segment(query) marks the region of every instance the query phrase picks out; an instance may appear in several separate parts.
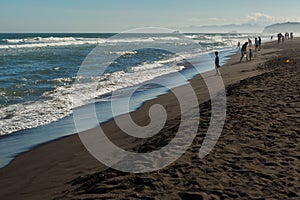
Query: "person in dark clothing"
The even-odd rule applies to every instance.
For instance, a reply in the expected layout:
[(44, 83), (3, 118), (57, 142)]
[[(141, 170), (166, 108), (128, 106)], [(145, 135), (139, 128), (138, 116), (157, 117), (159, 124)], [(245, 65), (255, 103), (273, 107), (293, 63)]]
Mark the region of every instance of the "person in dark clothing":
[(257, 51), (259, 46), (259, 43), (257, 38), (255, 38), (255, 51)]
[(245, 42), (242, 47), (241, 50), (241, 54), (240, 63), (242, 61), (243, 57), (246, 57), (246, 59), (248, 62), (247, 49), (248, 42)]
[(282, 34), (280, 33), (279, 32), (277, 36), (278, 38), (278, 43), (280, 43), (282, 38)]
[(251, 48), (249, 48), (249, 56), (250, 62), (252, 60), (253, 56), (253, 52)]
[(261, 50), (261, 46), (262, 42), (261, 37), (258, 37), (258, 42), (259, 46), (258, 50), (260, 51)]
[(216, 75), (220, 75), (219, 69), (220, 67), (219, 60), (218, 51), (216, 51), (215, 54), (216, 58), (215, 56), (215, 65)]
[(285, 34), (285, 39), (289, 39), (289, 33), (287, 31)]
[(290, 35), (290, 39), (293, 39), (293, 32), (291, 32)]

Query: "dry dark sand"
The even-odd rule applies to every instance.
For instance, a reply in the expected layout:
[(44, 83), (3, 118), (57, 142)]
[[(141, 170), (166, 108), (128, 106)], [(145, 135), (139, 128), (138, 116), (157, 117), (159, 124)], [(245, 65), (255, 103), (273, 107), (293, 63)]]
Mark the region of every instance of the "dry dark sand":
[[(198, 76), (191, 81), (198, 96), (201, 113), (200, 123), (197, 136), (188, 151), (174, 163), (167, 167), (155, 172), (140, 174), (131, 174), (108, 169), (90, 156), (82, 145), (77, 135), (70, 136), (41, 146), (19, 156), (8, 166), (0, 170), (0, 199), (234, 199), (300, 199), (300, 154), (299, 150), (300, 118), (300, 47), (300, 39), (297, 38), (284, 44), (271, 43), (265, 44), (263, 50), (257, 53), (253, 61), (249, 62), (238, 63), (239, 55), (232, 56), (227, 65), (221, 69), (223, 79), (226, 86), (227, 100), (227, 118), (222, 134), (212, 152), (203, 159), (197, 157), (210, 120), (210, 104), (203, 80)], [(145, 141), (129, 137), (120, 131), (113, 121), (104, 124), (103, 128), (113, 142), (125, 149), (140, 152), (148, 152), (154, 149), (158, 149), (168, 143), (176, 133), (180, 120), (178, 104), (173, 94), (169, 93), (146, 103), (141, 109), (131, 114), (138, 124), (144, 125), (148, 123), (147, 110), (153, 103), (159, 103), (165, 106), (168, 112), (168, 120), (165, 126), (158, 135)], [(289, 63), (285, 63), (287, 59), (291, 59)]]

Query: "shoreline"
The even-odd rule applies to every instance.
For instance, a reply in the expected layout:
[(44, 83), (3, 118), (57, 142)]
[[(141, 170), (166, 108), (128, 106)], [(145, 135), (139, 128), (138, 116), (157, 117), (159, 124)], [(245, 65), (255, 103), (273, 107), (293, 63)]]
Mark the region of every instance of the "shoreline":
[[(37, 141), (34, 141), (34, 144), (27, 145), (23, 146), (15, 151), (13, 155), (9, 155), (13, 159), (7, 159), (7, 155), (3, 160), (10, 160), (7, 162), (3, 162), (4, 164), (0, 163), (0, 169), (5, 167), (11, 163), (15, 158), (40, 146), (52, 142), (59, 140), (72, 135), (78, 134), (74, 129), (72, 133), (66, 133), (70, 131), (68, 130), (60, 134), (53, 134), (53, 131), (49, 131), (49, 133), (53, 138), (47, 140), (47, 138), (43, 138)], [(31, 129), (27, 129), (19, 131), (9, 134), (0, 136), (1, 142), (3, 144), (6, 142), (10, 142), (10, 138), (15, 136), (22, 137), (17, 139), (22, 141), (22, 145), (27, 143), (23, 141), (29, 139), (28, 144), (30, 140), (27, 135), (34, 135), (42, 129), (49, 129), (53, 128), (54, 124), (60, 123), (61, 120), (67, 121), (71, 119), (73, 123), (73, 115), (65, 117), (62, 119), (43, 126), (32, 128), (35, 131), (30, 132)], [(139, 104), (136, 108), (129, 113), (134, 112), (142, 107), (145, 102), (150, 101), (168, 93), (170, 93), (170, 90), (166, 91), (160, 92), (154, 92), (151, 94), (149, 99), (145, 100)], [(223, 59), (221, 56), (221, 60), (225, 65), (229, 58), (234, 55), (237, 49), (225, 49), (221, 51), (224, 54)], [(181, 73), (188, 76), (188, 81), (190, 81), (199, 74), (196, 74), (192, 76), (188, 72)], [(112, 117), (100, 123), (100, 125), (108, 122), (113, 120), (114, 118)], [(176, 84), (172, 88), (182, 87), (182, 84)], [(163, 75), (162, 77), (168, 76), (172, 76), (172, 73), (167, 75)], [(125, 114), (121, 114), (117, 116), (121, 116)], [(39, 134), (38, 136), (40, 139), (41, 137)], [(96, 109), (97, 107), (96, 103), (95, 105)], [(207, 56), (209, 56), (210, 52)], [(92, 129), (94, 128), (89, 128)]]
[[(54, 197), (70, 187), (66, 183), (72, 180), (77, 176), (81, 176), (90, 173), (104, 170), (107, 168), (90, 156), (81, 144), (77, 134), (75, 134), (42, 144), (35, 147), (28, 152), (25, 152), (16, 157), (10, 164), (0, 170), (0, 183), (4, 185), (0, 190), (0, 197), (2, 195), (8, 199), (14, 199), (14, 195), (23, 199), (35, 197), (42, 198)], [(266, 72), (268, 70), (257, 70), (256, 67), (277, 54), (280, 50), (271, 46), (276, 46), (276, 41), (269, 43), (265, 43), (265, 48), (250, 62), (244, 62), (240, 64), (238, 62), (240, 54), (232, 55), (225, 66), (221, 68), (221, 72), (226, 88), (230, 85), (237, 84), (246, 79), (257, 76)], [(131, 113), (134, 119), (140, 119), (140, 124), (148, 124), (147, 116), (144, 116), (148, 109), (152, 104), (159, 103), (163, 105), (169, 106), (172, 111), (170, 119), (172, 120), (178, 116), (178, 111), (175, 106), (172, 94), (168, 93), (159, 96), (159, 97), (145, 102), (139, 109)], [(104, 122), (102, 128), (114, 133), (108, 136), (112, 141), (125, 149), (130, 149), (135, 147), (139, 143), (144, 141), (134, 142), (132, 138), (124, 136), (120, 137), (120, 134), (114, 134), (119, 131), (113, 121)], [(197, 94), (199, 104), (206, 102), (208, 100), (207, 91), (202, 91), (204, 84), (201, 80), (201, 75), (198, 75), (190, 81), (193, 86)], [(42, 172), (46, 173), (33, 184), (39, 188), (34, 189), (33, 186), (26, 186), (26, 182), (30, 182)], [(19, 189), (23, 188), (26, 192), (17, 194), (13, 193)], [(53, 177), (46, 179), (46, 174), (56, 174), (54, 179)], [(13, 185), (5, 184), (4, 186), (5, 181), (12, 183), (17, 182)], [(47, 194), (41, 194), (41, 191), (47, 191)], [(48, 159), (42, 156), (48, 154)], [(295, 38), (294, 41), (299, 41), (299, 38)], [(18, 179), (23, 176), (22, 182)], [(96, 131), (96, 128), (88, 131)], [(49, 183), (42, 183), (46, 180)], [(45, 168), (50, 170), (45, 172)], [(19, 181), (24, 183), (17, 183)]]

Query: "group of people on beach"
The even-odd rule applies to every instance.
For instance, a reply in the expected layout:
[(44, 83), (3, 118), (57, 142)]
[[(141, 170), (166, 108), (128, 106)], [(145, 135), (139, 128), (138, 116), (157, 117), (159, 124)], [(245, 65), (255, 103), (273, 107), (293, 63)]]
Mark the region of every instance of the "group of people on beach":
[[(283, 42), (285, 41), (283, 40), (293, 39), (293, 32), (287, 32), (283, 35), (282, 33), (278, 33), (277, 35), (278, 41), (278, 43)], [(273, 36), (271, 36), (271, 41), (273, 38)]]
[[(246, 58), (247, 61), (252, 60), (254, 55), (253, 53), (252, 46), (252, 41), (249, 37), (248, 40), (248, 41), (243, 44), (241, 48), (240, 46), (240, 42), (238, 42), (238, 48), (241, 49), (241, 55), (240, 62), (242, 62), (243, 58)], [(258, 37), (256, 37), (254, 43), (255, 47), (254, 45), (255, 50), (254, 51), (256, 52), (261, 50), (262, 40), (260, 36)]]
[[(252, 46), (252, 41), (249, 37), (247, 41), (242, 46), (242, 47), (240, 46), (241, 44), (239, 41), (237, 47), (241, 50), (241, 55), (240, 62), (242, 62), (243, 58), (246, 58), (247, 61), (252, 60), (254, 55), (253, 53)], [(220, 62), (219, 58), (219, 54), (217, 50), (215, 53), (215, 63), (216, 75), (220, 75), (219, 69), (220, 67), (219, 61)], [(261, 50), (262, 40), (260, 36), (258, 37), (256, 37), (254, 42), (255, 48), (255, 52)]]
[[(248, 61), (253, 59), (254, 55), (252, 48), (252, 41), (249, 37), (248, 39), (241, 47), (241, 43), (239, 41), (237, 45), (237, 46), (241, 51), (240, 64), (244, 58)], [(278, 36), (278, 43), (283, 42), (285, 41), (283, 40), (293, 39), (293, 32), (287, 32), (283, 35), (282, 33), (278, 33), (277, 38)], [(254, 51), (256, 52), (261, 50), (262, 42), (262, 40), (260, 36), (259, 36), (254, 39)], [(216, 75), (220, 75), (219, 69), (220, 67), (219, 61), (220, 62), (218, 54), (219, 54), (216, 50), (215, 55), (215, 63)], [(273, 34), (271, 37), (271, 40), (273, 40)]]

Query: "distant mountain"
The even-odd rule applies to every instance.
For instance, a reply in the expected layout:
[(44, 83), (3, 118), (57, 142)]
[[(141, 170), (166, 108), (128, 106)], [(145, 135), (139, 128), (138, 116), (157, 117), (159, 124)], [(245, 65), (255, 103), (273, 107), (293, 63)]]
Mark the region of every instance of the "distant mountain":
[(184, 27), (180, 29), (183, 32), (193, 32), (212, 33), (261, 33), (264, 27), (264, 26), (256, 24), (252, 24), (249, 23), (245, 24), (238, 24), (218, 25), (210, 25), (198, 26), (194, 26)]
[(282, 33), (289, 32), (300, 33), (300, 23), (298, 22), (288, 22), (284, 23), (279, 23), (264, 27), (263, 33), (268, 34), (273, 34), (281, 32)]

